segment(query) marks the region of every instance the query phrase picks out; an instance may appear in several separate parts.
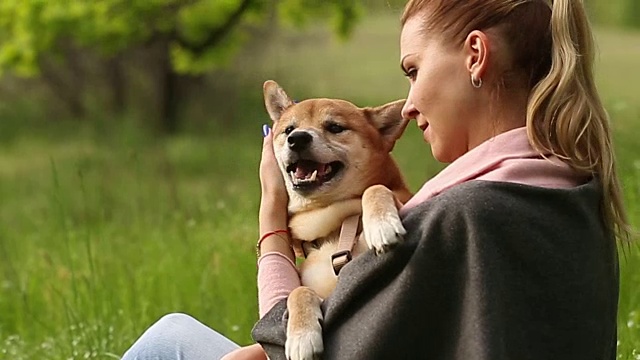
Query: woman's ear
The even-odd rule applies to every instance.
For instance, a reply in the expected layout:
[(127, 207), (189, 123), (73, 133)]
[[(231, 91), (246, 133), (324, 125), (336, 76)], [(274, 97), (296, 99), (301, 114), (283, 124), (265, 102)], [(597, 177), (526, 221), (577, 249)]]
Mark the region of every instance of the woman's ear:
[(464, 48), (467, 58), (466, 63), (467, 69), (472, 77), (480, 81), (485, 75), (488, 67), (490, 51), (489, 50), (489, 39), (485, 32), (478, 30), (473, 30), (468, 35), (464, 43)]

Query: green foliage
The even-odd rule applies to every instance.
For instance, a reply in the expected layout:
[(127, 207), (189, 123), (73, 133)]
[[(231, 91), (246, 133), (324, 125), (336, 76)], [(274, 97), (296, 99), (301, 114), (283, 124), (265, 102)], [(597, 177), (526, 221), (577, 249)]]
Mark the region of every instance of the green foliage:
[[(405, 96), (408, 85), (397, 67), (398, 18), (394, 15), (368, 18), (350, 43), (334, 43), (322, 32), (320, 40), (294, 43), (290, 39), (306, 39), (303, 34), (286, 33), (271, 44), (273, 50), (258, 61), (242, 56), (230, 77), (244, 81), (239, 113), (231, 119), (236, 131), (228, 134), (215, 125), (207, 132), (156, 139), (138, 129), (134, 122), (110, 118), (106, 122), (64, 123), (46, 121), (49, 112), (26, 95), (23, 109), (0, 98), (0, 329), (0, 360), (41, 359), (116, 359), (152, 322), (168, 312), (186, 312), (242, 344), (250, 343), (249, 331), (257, 317), (254, 250), (259, 192), (257, 169), (261, 138), (259, 127), (266, 117), (262, 103), (261, 84), (264, 79), (274, 76), (297, 99), (315, 96), (344, 97), (366, 107)], [(35, 18), (19, 42), (3, 31), (17, 26), (7, 11), (22, 6), (24, 19), (37, 5), (48, 8), (47, 16), (68, 33), (78, 32), (73, 40), (90, 47), (99, 39), (112, 39), (102, 47), (92, 47), (108, 55), (150, 38), (152, 33), (171, 34), (176, 17), (167, 12), (152, 11), (178, 2), (159, 0), (131, 0), (121, 11), (147, 13), (155, 25), (134, 27), (134, 18), (121, 17), (120, 25), (111, 27), (116, 0), (100, 0), (101, 8), (91, 6), (92, 1), (57, 1), (57, 9), (47, 0), (0, 0), (1, 54), (9, 38), (17, 55), (26, 50), (19, 44), (54, 44), (60, 40), (37, 26), (42, 21)], [(640, 145), (636, 137), (640, 129), (640, 74), (636, 69), (640, 59), (640, 37), (633, 33), (600, 30), (596, 33), (599, 50), (598, 85), (613, 121), (618, 162), (630, 219), (640, 227)], [(636, 243), (621, 253), (621, 286), (618, 325), (618, 359), (636, 359), (640, 350), (640, 252)], [(442, 167), (433, 161), (415, 126), (410, 126), (393, 151), (413, 190)], [(96, 24), (84, 23), (87, 29), (74, 26), (64, 5), (75, 6), (73, 17), (102, 17), (102, 31), (91, 30)], [(195, 43), (202, 41), (208, 32), (194, 29), (177, 29)], [(258, 8), (243, 19), (243, 26), (263, 21), (266, 13)], [(202, 12), (178, 21), (198, 22), (189, 17), (204, 16)], [(206, 108), (213, 118), (218, 115), (214, 106)], [(203, 2), (182, 0), (181, 6)], [(62, 49), (50, 45), (48, 54)], [(294, 11), (287, 22), (296, 23)]]
[(636, 0), (625, 0), (623, 5), (624, 13), (623, 24), (629, 27), (640, 28), (640, 1)]
[(594, 23), (602, 25), (632, 28), (640, 28), (640, 1), (636, 0), (585, 0), (589, 13), (591, 19)]
[(303, 26), (320, 14), (324, 15), (333, 14), (333, 28), (338, 35), (344, 38), (348, 36), (353, 29), (353, 25), (358, 18), (361, 11), (361, 4), (354, 0), (343, 1), (339, 0), (282, 0), (278, 9), (280, 17), (294, 26)]
[[(268, 75), (279, 74), (277, 79), (296, 99), (324, 96), (347, 98), (364, 107), (403, 97), (408, 87), (397, 64), (397, 16), (369, 18), (349, 43), (331, 42), (326, 34), (321, 34), (323, 41), (291, 43), (295, 35), (287, 33), (272, 44), (277, 51), (260, 59), (262, 68), (247, 66), (256, 60), (240, 58), (234, 80), (245, 75), (241, 111), (232, 121), (238, 126), (233, 133), (224, 133), (219, 129), (156, 140), (127, 121), (53, 123), (41, 120), (46, 117), (34, 103), (10, 114), (0, 98), (0, 310), (0, 360), (116, 359), (150, 324), (169, 312), (186, 312), (239, 343), (248, 345), (250, 329), (257, 318), (254, 245), (257, 234), (258, 183), (257, 172), (261, 144), (260, 125), (267, 118), (262, 102), (261, 83)], [(640, 128), (640, 74), (635, 70), (640, 59), (640, 35), (616, 31), (600, 31), (596, 33), (599, 47), (598, 85), (613, 121), (618, 163), (629, 214), (633, 224), (640, 227), (640, 144), (636, 138)], [(640, 349), (640, 251), (636, 243), (621, 253), (621, 285), (618, 324), (618, 359), (636, 359)], [(434, 162), (415, 125), (409, 127), (393, 151), (413, 191), (442, 167)], [(287, 52), (284, 58), (275, 53)]]
[(61, 59), (65, 57), (65, 43), (69, 42), (75, 46), (97, 51), (107, 57), (120, 53), (137, 46), (160, 40), (169, 41), (172, 61), (175, 70), (182, 73), (202, 73), (224, 62), (242, 42), (244, 30), (264, 21), (274, 5), (285, 21), (298, 25), (305, 23), (309, 19), (333, 17), (335, 32), (345, 37), (352, 29), (358, 14), (358, 5), (355, 1), (287, 0), (277, 2), (266, 0), (112, 0), (90, 1), (46, 0), (3, 0), (0, 4), (0, 72), (9, 71), (21, 76), (34, 76), (38, 74), (42, 57), (52, 55)]

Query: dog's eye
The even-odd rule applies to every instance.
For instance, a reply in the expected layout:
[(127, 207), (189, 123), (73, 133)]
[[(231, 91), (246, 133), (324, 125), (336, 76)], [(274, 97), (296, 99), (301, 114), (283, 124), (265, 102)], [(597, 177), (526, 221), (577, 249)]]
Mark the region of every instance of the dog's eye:
[(334, 134), (337, 134), (342, 132), (346, 130), (346, 128), (336, 123), (331, 123), (326, 126), (326, 130)]
[(289, 126), (285, 129), (284, 133), (287, 135), (288, 135), (294, 130), (294, 126)]

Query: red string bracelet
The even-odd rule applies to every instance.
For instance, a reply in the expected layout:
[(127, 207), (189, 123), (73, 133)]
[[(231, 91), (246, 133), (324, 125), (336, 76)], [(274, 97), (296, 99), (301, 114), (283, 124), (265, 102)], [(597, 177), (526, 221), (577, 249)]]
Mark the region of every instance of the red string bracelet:
[(286, 239), (285, 239), (278, 234), (284, 234), (288, 235), (289, 234), (288, 230), (281, 229), (277, 229), (279, 230), (270, 231), (262, 235), (258, 241), (256, 245), (256, 253), (259, 258), (260, 254), (260, 246), (263, 241), (267, 238), (273, 235), (277, 235), (281, 238), (286, 241)]

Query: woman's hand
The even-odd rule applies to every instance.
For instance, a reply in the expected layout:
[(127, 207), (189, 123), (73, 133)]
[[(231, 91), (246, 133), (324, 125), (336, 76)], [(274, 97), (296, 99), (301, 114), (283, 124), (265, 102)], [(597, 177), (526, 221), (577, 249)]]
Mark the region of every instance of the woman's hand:
[(286, 207), (288, 199), (284, 180), (276, 159), (273, 147), (273, 134), (268, 126), (264, 124), (263, 129), (264, 138), (263, 142), (262, 155), (260, 165), (260, 177), (262, 193), (262, 200), (271, 202), (275, 206), (282, 206), (286, 211)]
[[(273, 147), (273, 134), (266, 125), (263, 128), (264, 137), (260, 167), (260, 177), (262, 193), (259, 215), (260, 236), (276, 230), (284, 230), (288, 229), (287, 223), (288, 217), (287, 209), (288, 197), (284, 179), (277, 163)], [(261, 253), (274, 252), (279, 252), (285, 255), (294, 261), (295, 259), (288, 236), (269, 236), (262, 241), (260, 247)]]
[(241, 347), (222, 357), (221, 360), (267, 360), (267, 355), (259, 344), (255, 344), (249, 346)]

